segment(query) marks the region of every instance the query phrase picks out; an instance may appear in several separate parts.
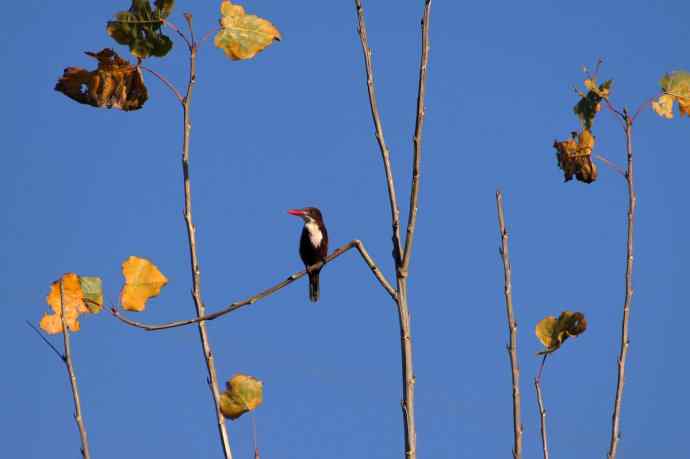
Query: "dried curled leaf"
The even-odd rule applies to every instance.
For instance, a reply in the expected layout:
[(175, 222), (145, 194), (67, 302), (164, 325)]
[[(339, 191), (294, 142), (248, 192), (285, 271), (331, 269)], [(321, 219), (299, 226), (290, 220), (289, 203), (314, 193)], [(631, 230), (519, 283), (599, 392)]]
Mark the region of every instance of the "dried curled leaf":
[(263, 400), (263, 382), (249, 375), (239, 374), (235, 374), (226, 384), (226, 390), (221, 394), (220, 401), (220, 409), (224, 416), (232, 420), (236, 419), (246, 412), (253, 410), (261, 404)]
[(226, 55), (233, 60), (244, 60), (253, 58), (256, 54), (272, 44), (274, 40), (281, 40), (281, 34), (270, 21), (253, 15), (247, 15), (243, 7), (235, 4), (228, 0), (224, 0), (221, 4), (221, 29), (216, 35), (214, 41), (216, 47), (223, 49)]
[[(79, 315), (85, 313), (93, 313), (100, 312), (100, 306), (96, 308), (90, 308), (84, 298), (100, 298), (98, 305), (102, 305), (102, 290), (100, 277), (80, 277), (74, 273), (67, 273), (60, 279), (52, 283), (50, 291), (46, 299), (52, 310), (52, 314), (44, 314), (39, 326), (48, 334), (62, 333), (62, 314), (66, 325), (70, 331), (75, 332), (80, 330)], [(87, 293), (83, 293), (86, 287)], [(62, 283), (62, 295), (61, 292), (61, 281)]]
[(596, 115), (601, 109), (601, 101), (609, 96), (613, 81), (609, 79), (599, 86), (594, 78), (585, 80), (584, 84), (588, 90), (587, 94), (583, 94), (580, 100), (573, 108), (574, 112), (580, 120), (584, 130), (591, 130), (594, 119)]
[(106, 48), (97, 53), (89, 52), (84, 53), (98, 60), (98, 68), (94, 72), (75, 67), (69, 67), (65, 69), (63, 75), (56, 84), (55, 90), (61, 92), (77, 102), (97, 107), (114, 108), (126, 111), (140, 109), (149, 97), (140, 69), (121, 58), (111, 49)]
[(554, 141), (553, 145), (557, 152), (558, 165), (564, 172), (564, 177), (566, 182), (572, 179), (574, 174), (579, 181), (586, 183), (591, 183), (595, 181), (597, 177), (597, 169), (591, 158), (595, 140), (590, 130), (585, 130), (579, 135), (575, 132), (572, 133), (572, 138), (564, 141)]
[(120, 301), (123, 308), (130, 311), (140, 312), (144, 310), (148, 299), (157, 296), (160, 292), (161, 288), (167, 284), (168, 280), (159, 270), (155, 264), (144, 258), (130, 256), (122, 265), (122, 272), (125, 279), (125, 284), (122, 289)]
[(173, 44), (169, 37), (163, 34), (161, 30), (163, 20), (170, 15), (174, 5), (174, 0), (155, 0), (155, 8), (152, 8), (148, 0), (133, 0), (128, 11), (122, 11), (116, 14), (115, 20), (108, 22), (106, 30), (109, 36), (122, 45), (128, 45), (132, 54), (142, 59), (150, 56), (163, 57), (171, 50)]
[(546, 349), (538, 354), (542, 355), (550, 353), (558, 349), (567, 338), (577, 336), (585, 331), (587, 327), (587, 323), (583, 314), (578, 312), (563, 311), (558, 318), (551, 316), (546, 317), (539, 322), (535, 329), (535, 333)]
[(676, 71), (664, 76), (660, 82), (663, 93), (658, 100), (652, 102), (652, 107), (657, 114), (668, 119), (673, 118), (673, 108), (674, 102), (678, 101), (680, 116), (690, 116), (690, 72), (682, 71)]

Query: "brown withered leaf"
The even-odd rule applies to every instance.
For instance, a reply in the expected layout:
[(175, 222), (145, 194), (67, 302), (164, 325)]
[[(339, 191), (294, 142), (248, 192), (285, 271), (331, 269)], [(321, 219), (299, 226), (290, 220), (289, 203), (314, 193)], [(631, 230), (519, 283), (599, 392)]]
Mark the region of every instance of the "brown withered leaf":
[(548, 354), (558, 349), (567, 338), (577, 336), (585, 331), (587, 327), (587, 322), (583, 314), (579, 312), (563, 311), (559, 317), (549, 316), (541, 320), (536, 326), (535, 331), (538, 338), (547, 349), (537, 354), (541, 355)]
[(112, 49), (106, 48), (97, 53), (91, 52), (84, 52), (98, 61), (98, 69), (91, 71), (76, 67), (69, 67), (65, 69), (63, 75), (56, 84), (55, 90), (59, 91), (79, 103), (99, 107), (120, 109), (124, 111), (136, 110), (141, 108), (149, 97), (140, 68), (119, 57)]
[(557, 151), (557, 155), (558, 166), (564, 171), (564, 177), (566, 182), (572, 179), (573, 175), (580, 181), (586, 183), (593, 183), (597, 178), (597, 169), (591, 158), (592, 151), (595, 143), (594, 137), (588, 129), (579, 134), (576, 132), (571, 133), (572, 138), (564, 141), (555, 140), (553, 146)]

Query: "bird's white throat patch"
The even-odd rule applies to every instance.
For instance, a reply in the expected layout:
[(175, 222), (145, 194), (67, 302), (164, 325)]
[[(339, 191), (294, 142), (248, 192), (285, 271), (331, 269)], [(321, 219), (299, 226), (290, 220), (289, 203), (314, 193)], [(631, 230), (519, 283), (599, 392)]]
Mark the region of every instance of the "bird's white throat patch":
[(319, 247), (323, 239), (323, 235), (316, 222), (312, 221), (305, 222), (305, 227), (309, 233), (309, 237), (310, 241), (314, 247)]

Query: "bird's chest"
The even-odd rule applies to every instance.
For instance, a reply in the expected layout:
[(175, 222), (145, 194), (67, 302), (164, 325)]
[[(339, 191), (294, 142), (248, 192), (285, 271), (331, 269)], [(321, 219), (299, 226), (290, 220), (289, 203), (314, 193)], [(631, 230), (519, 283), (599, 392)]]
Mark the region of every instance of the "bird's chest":
[(321, 244), (323, 240), (323, 234), (318, 225), (314, 222), (309, 222), (305, 224), (305, 231), (310, 243), (313, 247), (318, 248)]

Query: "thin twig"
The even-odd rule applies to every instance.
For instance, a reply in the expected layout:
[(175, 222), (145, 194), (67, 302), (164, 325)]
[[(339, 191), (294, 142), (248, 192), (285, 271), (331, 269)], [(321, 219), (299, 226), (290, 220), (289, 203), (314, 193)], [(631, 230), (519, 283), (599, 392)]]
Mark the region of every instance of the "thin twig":
[(162, 23), (167, 26), (175, 32), (183, 39), (186, 44), (188, 48), (192, 49), (192, 43), (187, 37), (175, 24), (171, 22), (166, 19), (161, 19)]
[(403, 276), (407, 276), (412, 250), (418, 210), (420, 173), (422, 149), (422, 135), (425, 117), (425, 106), (426, 84), (430, 49), (429, 38), (429, 19), (431, 4), (431, 0), (426, 0), (424, 11), (421, 23), (421, 53), (418, 84), (417, 107), (416, 124), (413, 139), (413, 162), (412, 179), (410, 195), (410, 202), (404, 252), (403, 261), (400, 271)]
[(543, 358), (537, 375), (534, 380), (534, 384), (537, 396), (538, 405), (540, 416), (540, 426), (543, 455), (544, 459), (549, 459), (548, 440), (546, 426), (546, 413), (541, 387), (541, 379), (544, 366), (548, 354), (545, 354)]
[(179, 102), (182, 103), (184, 102), (184, 98), (176, 87), (165, 77), (152, 69), (142, 65), (139, 65), (139, 67), (146, 71), (150, 73), (157, 78), (169, 88), (173, 93)]
[(502, 193), (497, 190), (496, 197), (498, 215), (499, 229), (501, 237), (501, 244), (500, 253), (502, 258), (504, 271), (504, 292), (508, 325), (510, 340), (507, 350), (509, 355), (511, 367), (512, 381), (513, 417), (514, 443), (513, 455), (514, 459), (520, 459), (522, 456), (522, 443), (523, 427), (521, 417), (520, 372), (517, 351), (517, 324), (513, 314), (512, 291), (512, 271), (509, 256), (509, 236), (506, 228)]
[(199, 46), (205, 43), (210, 37), (213, 33), (216, 33), (222, 30), (222, 28), (215, 28), (210, 30), (202, 37), (202, 39), (198, 42)]
[(634, 187), (632, 135), (633, 121), (624, 109), (622, 118), (625, 123), (625, 131), (627, 162), (627, 168), (626, 177), (628, 192), (626, 265), (625, 280), (625, 295), (621, 328), (621, 344), (618, 362), (618, 370), (616, 390), (612, 420), (612, 427), (608, 459), (616, 458), (617, 449), (620, 438), (620, 417), (625, 377), (625, 367), (629, 344), (629, 322), (633, 293), (632, 275), (633, 271), (634, 247), (633, 243), (636, 202), (637, 198)]
[(653, 97), (648, 99), (640, 105), (637, 109), (635, 113), (632, 117), (631, 121), (634, 122), (635, 120), (638, 116), (645, 108), (650, 107), (655, 98)]
[(63, 362), (65, 363), (70, 381), (72, 391), (74, 406), (74, 418), (79, 431), (81, 443), (81, 454), (84, 459), (90, 459), (90, 453), (86, 428), (82, 413), (76, 375), (73, 364), (71, 354), (71, 347), (69, 330), (64, 315), (64, 294), (63, 279), (61, 278), (59, 282), (60, 294), (60, 315), (63, 334), (64, 350)]
[(44, 335), (41, 331), (28, 320), (26, 320), (27, 325), (33, 329), (38, 335), (53, 351), (59, 358), (60, 360), (64, 362), (65, 360), (65, 356), (58, 350), (56, 346), (51, 343)]
[[(189, 167), (191, 124), (190, 110), (193, 88), (196, 81), (196, 46), (193, 42), (189, 49), (190, 53), (189, 62), (189, 74), (187, 90), (183, 103), (183, 137), (182, 160), (184, 195), (184, 218), (187, 230), (192, 280), (192, 291), (197, 317), (204, 317), (205, 309), (201, 294), (201, 274), (197, 251), (196, 236), (196, 230), (192, 217), (192, 200)], [(232, 459), (232, 453), (230, 447), (228, 434), (224, 416), (220, 409), (220, 393), (214, 359), (205, 322), (199, 321), (198, 326), (204, 358), (206, 362), (208, 374), (208, 382), (214, 401), (217, 426), (224, 454), (226, 459)], [(191, 17), (185, 16), (189, 24), (191, 30)]]
[[(259, 293), (244, 300), (235, 302), (223, 309), (205, 316), (187, 320), (176, 321), (158, 325), (146, 324), (132, 320), (124, 316), (116, 309), (112, 308), (112, 314), (121, 321), (131, 326), (149, 331), (157, 331), (184, 326), (204, 321), (210, 321), (235, 311), (245, 306), (253, 304), (272, 295), (278, 291), (304, 276), (307, 270), (302, 270), (289, 276), (284, 280), (273, 286)], [(318, 263), (312, 266), (312, 269), (319, 268), (332, 261), (354, 247), (360, 254), (365, 262), (381, 285), (395, 301), (396, 296), (396, 292), (383, 275), (378, 267), (369, 255), (360, 240), (353, 240), (337, 249), (326, 258), (323, 263)]]
[(598, 159), (614, 171), (619, 174), (623, 177), (625, 178), (626, 177), (626, 173), (624, 169), (620, 166), (614, 162), (601, 155), (595, 155), (595, 158)]
[(375, 130), (375, 134), (379, 147), (383, 162), (387, 185), (391, 214), (393, 237), (392, 235), (394, 257), (396, 268), (398, 268), (402, 259), (402, 252), (400, 236), (400, 212), (398, 204), (390, 158), (390, 151), (385, 142), (381, 118), (379, 112), (376, 96), (374, 81), (372, 58), (372, 52), (369, 46), (363, 7), (360, 0), (355, 0), (355, 4), (358, 17), (358, 31), (364, 56), (367, 79), (367, 84), (370, 106)]

